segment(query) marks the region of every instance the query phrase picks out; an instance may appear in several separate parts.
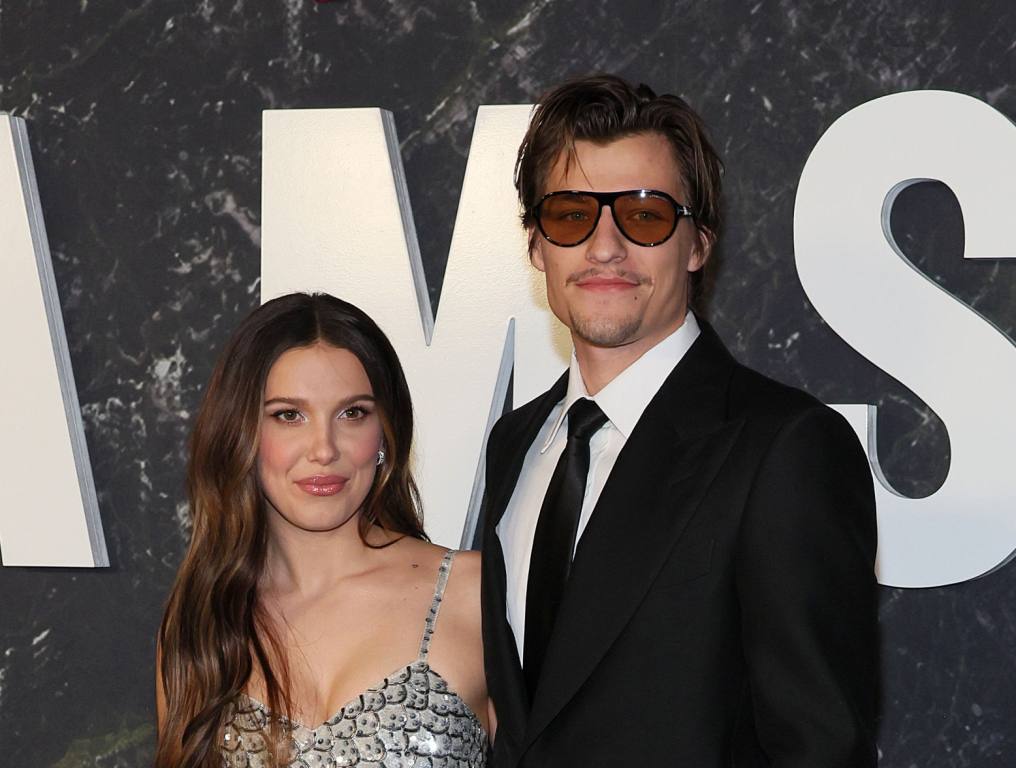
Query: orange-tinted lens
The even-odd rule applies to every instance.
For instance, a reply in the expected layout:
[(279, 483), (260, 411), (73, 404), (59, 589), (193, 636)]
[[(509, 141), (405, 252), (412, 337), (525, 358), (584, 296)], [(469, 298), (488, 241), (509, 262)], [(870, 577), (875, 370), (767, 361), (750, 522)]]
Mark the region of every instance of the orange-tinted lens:
[(661, 242), (671, 235), (675, 227), (677, 215), (673, 205), (666, 198), (634, 193), (617, 198), (613, 205), (615, 220), (620, 229), (631, 239), (641, 244), (652, 244)]
[(586, 238), (595, 226), (599, 207), (596, 199), (585, 195), (575, 195), (565, 194), (546, 198), (540, 206), (539, 223), (544, 235), (553, 242), (562, 245), (576, 244)]

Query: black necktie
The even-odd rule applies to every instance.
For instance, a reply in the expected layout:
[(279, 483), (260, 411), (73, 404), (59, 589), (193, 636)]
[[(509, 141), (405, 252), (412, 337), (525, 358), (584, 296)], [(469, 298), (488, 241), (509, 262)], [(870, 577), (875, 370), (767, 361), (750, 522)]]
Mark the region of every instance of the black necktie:
[(531, 698), (535, 692), (547, 647), (570, 570), (590, 460), (589, 438), (608, 420), (597, 404), (589, 399), (580, 399), (569, 408), (567, 444), (557, 463), (542, 505), (533, 543), (528, 579), (524, 636), (524, 671)]

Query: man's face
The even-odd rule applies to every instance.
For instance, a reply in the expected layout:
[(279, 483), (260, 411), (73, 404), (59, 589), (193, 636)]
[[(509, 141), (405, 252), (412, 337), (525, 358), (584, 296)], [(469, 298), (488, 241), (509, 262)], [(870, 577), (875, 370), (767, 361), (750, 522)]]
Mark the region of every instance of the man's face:
[[(639, 246), (626, 239), (618, 229), (609, 208), (604, 205), (592, 236), (575, 247), (554, 246), (536, 230), (531, 251), (532, 264), (545, 273), (549, 305), (557, 317), (572, 331), (573, 337), (598, 347), (615, 347), (641, 342), (648, 348), (664, 338), (682, 324), (687, 308), (689, 273), (703, 267), (711, 245), (688, 217), (682, 217), (670, 239), (654, 247)], [(575, 155), (565, 170), (565, 153), (558, 157), (547, 178), (542, 194), (564, 190), (609, 192), (648, 188), (666, 192), (681, 204), (689, 204), (680, 168), (667, 139), (656, 133), (644, 133), (603, 144), (582, 140), (575, 142)]]

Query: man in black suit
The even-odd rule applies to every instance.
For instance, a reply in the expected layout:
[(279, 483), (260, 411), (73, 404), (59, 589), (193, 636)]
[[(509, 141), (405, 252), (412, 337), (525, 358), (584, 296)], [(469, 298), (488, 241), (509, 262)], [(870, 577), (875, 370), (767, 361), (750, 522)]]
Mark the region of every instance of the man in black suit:
[(544, 96), (518, 154), (517, 182), (533, 265), (545, 274), (549, 305), (570, 331), (575, 349), (569, 370), (548, 392), (501, 419), (491, 432), (487, 452), (483, 550), (483, 625), (488, 684), (498, 717), (494, 767), (631, 766), (838, 768), (875, 765), (874, 726), (877, 700), (876, 527), (871, 473), (857, 438), (841, 416), (801, 391), (779, 384), (736, 363), (709, 325), (689, 311), (690, 286), (709, 257), (719, 227), (720, 163), (696, 114), (680, 99), (608, 75), (568, 82)]

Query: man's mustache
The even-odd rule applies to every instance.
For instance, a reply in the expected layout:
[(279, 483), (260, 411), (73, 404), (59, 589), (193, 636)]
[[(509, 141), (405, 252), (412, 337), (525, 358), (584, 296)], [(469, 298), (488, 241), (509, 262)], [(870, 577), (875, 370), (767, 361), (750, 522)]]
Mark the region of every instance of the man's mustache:
[(590, 268), (578, 272), (572, 273), (566, 280), (566, 285), (594, 278), (616, 278), (634, 283), (640, 285), (652, 283), (650, 278), (646, 276), (636, 272), (625, 270), (604, 270), (596, 268)]

